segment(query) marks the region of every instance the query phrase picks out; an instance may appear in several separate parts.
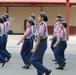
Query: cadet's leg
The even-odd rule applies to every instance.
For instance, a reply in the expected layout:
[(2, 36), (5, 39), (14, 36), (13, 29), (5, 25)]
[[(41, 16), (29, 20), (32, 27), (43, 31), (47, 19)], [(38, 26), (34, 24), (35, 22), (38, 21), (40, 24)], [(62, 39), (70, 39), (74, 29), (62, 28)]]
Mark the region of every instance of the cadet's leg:
[[(49, 70), (41, 64), (42, 63), (42, 58), (43, 58), (44, 54), (45, 53), (46, 47), (45, 45), (41, 47), (39, 46), (37, 49), (35, 53), (33, 53), (31, 58), (31, 62), (33, 65), (41, 75)], [(41, 61), (39, 61), (41, 59)], [(41, 63), (40, 63), (41, 62)]]

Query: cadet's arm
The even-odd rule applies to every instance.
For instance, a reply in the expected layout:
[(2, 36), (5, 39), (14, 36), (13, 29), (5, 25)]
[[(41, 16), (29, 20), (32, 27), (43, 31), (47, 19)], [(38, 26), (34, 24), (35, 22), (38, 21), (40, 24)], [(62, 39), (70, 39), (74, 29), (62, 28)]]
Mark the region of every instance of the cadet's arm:
[(57, 47), (57, 46), (60, 42), (62, 39), (63, 38), (59, 38), (57, 42), (55, 43), (53, 47)]
[(20, 41), (19, 41), (17, 45), (19, 45), (26, 37), (26, 35), (24, 35)]
[(32, 53), (35, 52), (39, 44), (42, 37), (40, 36), (38, 36), (36, 43), (34, 47), (31, 51)]
[(40, 36), (38, 36), (36, 43), (34, 47), (36, 50), (38, 46), (42, 37)]
[(48, 40), (53, 40), (56, 36), (58, 34), (54, 33), (53, 36)]

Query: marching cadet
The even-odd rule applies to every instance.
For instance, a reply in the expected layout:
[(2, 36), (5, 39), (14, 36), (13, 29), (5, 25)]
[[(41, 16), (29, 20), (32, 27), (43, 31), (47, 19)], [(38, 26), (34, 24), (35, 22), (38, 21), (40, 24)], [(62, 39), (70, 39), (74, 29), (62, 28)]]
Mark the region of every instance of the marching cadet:
[(45, 12), (41, 12), (39, 16), (38, 17), (39, 24), (38, 27), (38, 37), (35, 45), (31, 51), (33, 53), (31, 57), (31, 61), (30, 59), (32, 65), (37, 69), (37, 71), (38, 75), (43, 75), (45, 72), (46, 75), (50, 75), (51, 72), (52, 71), (43, 66), (43, 57), (45, 52), (47, 48), (47, 44), (48, 32), (46, 21), (47, 23), (48, 19), (48, 18)]
[[(9, 14), (5, 13), (3, 14), (6, 16), (7, 20), (5, 28), (5, 32), (4, 36), (7, 36), (6, 38), (6, 42), (7, 42), (8, 36), (9, 29), (10, 27)], [(6, 53), (7, 52), (9, 56), (8, 57), (8, 62), (12, 56), (6, 49)], [(5, 50), (6, 48), (7, 43), (5, 45)]]
[(32, 44), (31, 47), (32, 45), (31, 50), (33, 47), (35, 37), (36, 27), (35, 16), (35, 14), (31, 14), (29, 18), (33, 19), (34, 23), (33, 27), (32, 25), (32, 30), (33, 36), (31, 38)]
[(28, 69), (29, 69), (29, 66), (31, 66), (30, 63), (31, 51), (31, 42), (32, 30), (32, 25), (34, 25), (34, 23), (32, 19), (28, 19), (27, 22), (26, 27), (27, 25), (27, 28), (25, 32), (24, 30), (24, 35), (20, 41), (18, 43), (19, 46), (20, 44), (24, 39), (24, 42), (22, 46), (21, 52), (21, 56), (25, 65), (21, 68)]
[[(66, 60), (65, 57), (65, 53), (64, 53), (62, 54), (61, 55), (62, 59), (65, 61)], [(65, 19), (63, 18), (59, 18), (60, 23), (62, 22), (60, 21), (65, 21)], [(58, 29), (59, 28), (60, 28), (58, 25), (57, 31)], [(54, 63), (57, 64), (59, 63)]]
[[(56, 23), (54, 26), (54, 29), (53, 36), (48, 40), (52, 40), (51, 47), (51, 48), (54, 53), (54, 47), (53, 46), (55, 43), (57, 39), (57, 37), (55, 37), (57, 30), (59, 26), (58, 27), (59, 23), (59, 19), (61, 19), (63, 17), (59, 14), (57, 14), (55, 19)], [(52, 60), (55, 61), (57, 60)]]
[(2, 17), (0, 17), (0, 63), (2, 63), (2, 68), (4, 66), (7, 61), (7, 57), (4, 58), (2, 54), (3, 54), (2, 48), (3, 44), (3, 32), (4, 28), (3, 25), (4, 21)]
[(3, 15), (2, 16), (3, 20), (4, 18), (4, 25), (3, 23), (4, 28), (3, 35), (3, 46), (2, 47), (4, 54), (2, 55), (8, 58), (8, 62), (10, 60), (11, 56), (11, 54), (7, 51), (6, 46), (7, 45), (8, 33), (10, 24), (8, 20), (8, 16), (7, 18), (8, 14), (7, 16)]
[(66, 29), (67, 25), (65, 21), (61, 21), (61, 22), (57, 31), (57, 40), (55, 44), (53, 46), (55, 49), (54, 53), (56, 60), (59, 65), (60, 66), (55, 69), (62, 69), (60, 70), (64, 69), (65, 65), (66, 64), (64, 58), (63, 60), (62, 56), (64, 53), (67, 46), (66, 37)]

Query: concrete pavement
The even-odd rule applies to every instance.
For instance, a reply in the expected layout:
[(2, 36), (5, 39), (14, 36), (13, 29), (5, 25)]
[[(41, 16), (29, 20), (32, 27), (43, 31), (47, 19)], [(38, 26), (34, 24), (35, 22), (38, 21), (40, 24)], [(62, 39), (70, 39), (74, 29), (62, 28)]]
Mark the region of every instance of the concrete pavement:
[[(32, 65), (29, 70), (22, 69), (22, 66), (24, 66), (23, 62), (20, 55), (21, 46), (23, 45), (17, 46), (17, 42), (19, 41), (22, 36), (23, 35), (9, 35), (8, 43), (7, 47), (8, 51), (12, 54), (12, 60), (11, 58), (10, 62), (7, 63), (4, 67), (0, 67), (0, 75), (36, 75), (36, 70)], [(63, 70), (58, 70), (54, 69), (59, 65), (53, 64), (56, 63), (51, 60), (54, 59), (53, 54), (50, 48), (51, 41), (48, 40), (48, 47), (44, 57), (44, 65), (48, 68), (52, 70), (52, 71), (51, 75), (76, 75), (76, 36), (70, 36), (70, 40), (66, 43), (68, 43), (68, 48), (67, 48), (65, 53), (66, 55), (66, 60), (67, 58), (66, 63), (67, 63), (65, 69)], [(51, 37), (50, 35), (49, 38)]]

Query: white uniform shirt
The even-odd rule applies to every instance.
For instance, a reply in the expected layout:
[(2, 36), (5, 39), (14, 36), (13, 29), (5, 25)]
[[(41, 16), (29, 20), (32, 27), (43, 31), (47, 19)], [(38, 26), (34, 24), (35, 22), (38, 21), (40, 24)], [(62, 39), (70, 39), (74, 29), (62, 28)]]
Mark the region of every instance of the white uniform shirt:
[(3, 24), (1, 22), (0, 24), (0, 36), (3, 36), (4, 28)]
[(56, 24), (54, 26), (54, 33), (56, 33), (59, 27), (58, 24), (58, 22), (56, 22)]
[(44, 39), (48, 37), (48, 30), (46, 22), (42, 21), (44, 22), (41, 22), (38, 26), (38, 36), (42, 36), (42, 39)]
[(11, 22), (8, 21), (4, 22), (5, 27), (4, 34), (7, 34), (9, 31), (10, 23)]
[(62, 28), (58, 28), (57, 35), (57, 40), (60, 38), (62, 38), (62, 41), (66, 41), (66, 28), (60, 29)]
[(24, 31), (24, 35), (28, 36), (25, 38), (27, 39), (31, 39), (32, 33), (32, 26), (29, 27)]

